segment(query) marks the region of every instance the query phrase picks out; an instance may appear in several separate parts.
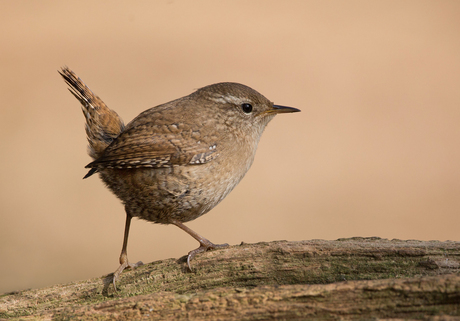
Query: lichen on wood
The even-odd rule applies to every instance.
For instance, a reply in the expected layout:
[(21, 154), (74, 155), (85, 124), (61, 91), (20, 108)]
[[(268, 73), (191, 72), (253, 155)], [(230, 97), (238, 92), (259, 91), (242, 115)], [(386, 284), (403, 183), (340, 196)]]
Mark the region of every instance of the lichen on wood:
[(320, 319), (349, 318), (423, 318), (434, 315), (460, 316), (460, 242), (416, 241), (389, 240), (377, 238), (350, 238), (333, 241), (317, 240), (295, 242), (281, 241), (237, 245), (230, 248), (207, 252), (195, 257), (193, 273), (187, 272), (184, 258), (157, 261), (123, 273), (118, 283), (118, 292), (114, 292), (111, 282), (111, 275), (52, 287), (5, 294), (0, 296), (0, 318), (11, 318), (66, 319), (71, 316), (77, 316), (83, 319), (117, 319), (144, 318), (209, 320), (216, 317), (223, 320), (300, 319), (313, 316)]

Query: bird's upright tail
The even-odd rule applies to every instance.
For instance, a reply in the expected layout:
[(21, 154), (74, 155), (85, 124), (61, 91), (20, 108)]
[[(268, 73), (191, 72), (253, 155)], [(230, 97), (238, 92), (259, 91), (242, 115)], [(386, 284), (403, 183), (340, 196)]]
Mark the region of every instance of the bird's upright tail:
[(86, 119), (86, 131), (88, 142), (88, 154), (95, 160), (99, 158), (107, 147), (124, 129), (124, 124), (122, 120), (116, 112), (108, 108), (102, 100), (90, 90), (76, 74), (67, 67), (62, 67), (59, 72), (69, 86), (69, 90), (81, 103), (83, 113)]

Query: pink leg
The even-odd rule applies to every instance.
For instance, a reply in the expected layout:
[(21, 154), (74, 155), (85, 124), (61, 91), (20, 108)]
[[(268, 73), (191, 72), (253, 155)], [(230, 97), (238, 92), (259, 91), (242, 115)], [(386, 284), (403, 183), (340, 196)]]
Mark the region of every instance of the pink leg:
[(205, 238), (195, 232), (186, 226), (182, 223), (178, 221), (172, 221), (171, 223), (177, 226), (186, 232), (194, 238), (200, 243), (200, 247), (196, 248), (198, 249), (193, 250), (188, 253), (187, 264), (190, 271), (192, 270), (191, 268), (190, 261), (194, 258), (196, 254), (207, 251), (208, 250), (221, 248), (225, 248), (229, 246), (228, 244), (214, 244)]

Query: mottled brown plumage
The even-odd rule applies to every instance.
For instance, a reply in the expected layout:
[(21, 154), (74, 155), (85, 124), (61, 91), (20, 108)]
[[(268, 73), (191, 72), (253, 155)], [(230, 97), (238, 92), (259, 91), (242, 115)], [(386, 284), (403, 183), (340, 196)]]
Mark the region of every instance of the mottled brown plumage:
[(128, 262), (126, 252), (130, 221), (133, 216), (156, 223), (174, 224), (187, 232), (200, 243), (200, 247), (190, 252), (187, 261), (189, 268), (191, 259), (198, 253), (227, 245), (216, 245), (189, 229), (183, 223), (193, 220), (209, 211), (228, 195), (244, 176), (253, 162), (258, 142), (268, 122), (278, 113), (298, 112), (295, 108), (276, 106), (263, 96), (249, 87), (235, 83), (220, 83), (204, 87), (185, 97), (146, 110), (125, 126), (119, 116), (111, 110), (68, 68), (64, 66), (60, 73), (69, 85), (74, 96), (80, 101), (86, 120), (86, 128), (89, 144), (89, 154), (95, 160), (86, 166), (90, 170), (85, 178), (97, 172), (106, 185), (124, 203), (127, 216), (124, 241), (120, 261), (120, 266), (114, 274), (113, 285), (125, 267), (134, 267), (142, 263), (132, 264)]

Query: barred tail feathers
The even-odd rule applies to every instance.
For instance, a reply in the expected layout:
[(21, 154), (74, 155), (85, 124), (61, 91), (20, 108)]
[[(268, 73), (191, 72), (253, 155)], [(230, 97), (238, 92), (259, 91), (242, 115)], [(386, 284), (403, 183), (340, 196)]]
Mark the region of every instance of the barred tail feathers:
[(59, 72), (69, 86), (69, 91), (80, 101), (86, 121), (86, 131), (88, 142), (88, 154), (95, 160), (102, 156), (103, 152), (107, 147), (124, 129), (124, 124), (122, 120), (115, 111), (109, 109), (105, 103), (87, 87), (79, 77), (71, 70), (67, 67), (62, 67)]

